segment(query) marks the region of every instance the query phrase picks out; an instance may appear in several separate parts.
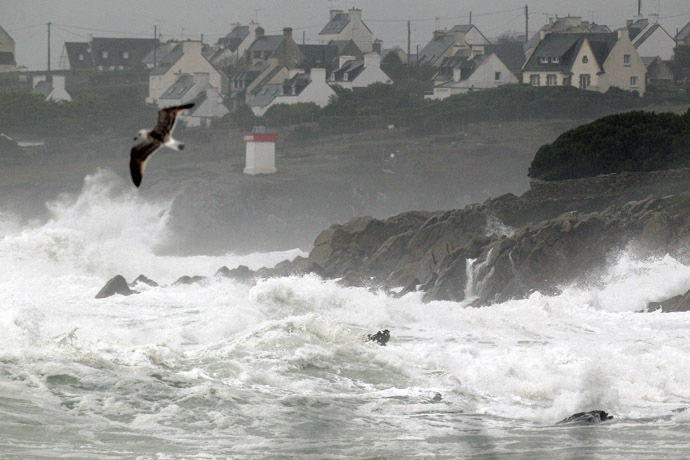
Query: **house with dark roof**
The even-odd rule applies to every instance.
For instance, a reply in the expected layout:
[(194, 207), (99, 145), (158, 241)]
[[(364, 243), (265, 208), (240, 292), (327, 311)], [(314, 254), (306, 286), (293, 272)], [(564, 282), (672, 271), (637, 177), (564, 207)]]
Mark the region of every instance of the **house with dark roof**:
[(279, 104), (313, 103), (323, 108), (328, 104), (331, 96), (335, 95), (335, 91), (326, 83), (326, 70), (322, 68), (312, 68), (309, 73), (296, 69), (291, 70), (287, 78), (281, 82), (265, 85), (248, 105), (256, 116), (263, 116), (270, 107)]
[(394, 81), (380, 68), (381, 57), (378, 53), (372, 52), (364, 55), (364, 60), (357, 60), (350, 56), (340, 56), (339, 61), (339, 67), (331, 73), (328, 81), (330, 85), (338, 85), (346, 89), (365, 87), (375, 83), (391, 84)]
[(612, 33), (611, 29), (607, 26), (584, 20), (581, 17), (569, 15), (565, 17), (551, 17), (547, 23), (524, 44), (524, 51), (527, 58), (533, 52), (543, 35), (550, 33)]
[(496, 52), (478, 53), (460, 53), (454, 56), (444, 58), (434, 79), (433, 95), (425, 96), (426, 99), (443, 99), (456, 94), (463, 94), (471, 91), (495, 88), (507, 84), (517, 84), (520, 80), (500, 58)]
[(406, 52), (396, 45), (391, 48), (384, 48), (382, 40), (376, 39), (373, 45), (373, 51), (379, 54), (382, 58), (382, 62), (387, 60), (385, 59), (392, 55), (396, 55), (391, 59), (396, 59), (400, 61), (400, 63), (406, 64), (408, 61), (408, 57)]
[(283, 35), (265, 35), (263, 28), (259, 27), (256, 30), (256, 38), (246, 51), (245, 57), (245, 61), (250, 64), (254, 64), (260, 61), (265, 60), (270, 58), (275, 59), (282, 65), (290, 69), (297, 67), (305, 60), (305, 56), (292, 38), (292, 28), (283, 28)]
[(225, 104), (225, 99), (221, 96), (217, 89), (209, 86), (199, 92), (193, 100), (189, 101), (194, 103), (194, 107), (184, 112), (180, 117), (181, 121), (188, 127), (209, 127), (214, 119), (221, 118), (231, 112)]
[(319, 33), (318, 37), (320, 44), (328, 44), (334, 41), (354, 41), (363, 53), (367, 53), (373, 51), (373, 33), (364, 22), (362, 16), (362, 10), (356, 8), (352, 8), (346, 13), (341, 10), (330, 10), (330, 20)]
[(210, 59), (215, 66), (222, 68), (236, 67), (247, 50), (256, 39), (256, 30), (260, 27), (258, 23), (252, 21), (247, 25), (235, 24), (230, 32), (223, 37), (219, 38), (214, 47), (214, 52)]
[(662, 60), (659, 56), (654, 57), (642, 57), (642, 58), (647, 70), (646, 78), (648, 87), (651, 85), (657, 88), (672, 86), (674, 83), (674, 73), (667, 61)]
[(72, 97), (65, 87), (65, 75), (53, 74), (50, 78), (46, 75), (33, 75), (33, 87), (30, 93), (41, 95), (45, 100), (61, 102), (63, 101), (68, 102), (72, 100)]
[(674, 38), (658, 23), (658, 14), (651, 14), (646, 17), (639, 17), (633, 20), (627, 20), (627, 28), (632, 42), (641, 57), (654, 57), (658, 56), (662, 59), (667, 61), (672, 59), (674, 54), (675, 42)]
[(338, 46), (331, 44), (298, 44), (299, 49), (304, 53), (305, 59), (302, 66), (306, 68), (311, 68), (313, 67), (330, 69), (337, 60), (339, 52)]
[(490, 44), (489, 40), (482, 34), (476, 26), (468, 24), (466, 25), (456, 25), (449, 30), (438, 30), (433, 33), (432, 40), (418, 53), (418, 64), (438, 67), (442, 62), (444, 58), (456, 55), (460, 50), (470, 50), (474, 47), (488, 45)]
[(208, 74), (208, 81), (210, 86), (219, 89), (220, 93), (225, 93), (228, 85), (226, 76), (209, 61), (204, 52), (203, 42), (188, 40), (175, 43), (170, 52), (163, 56), (155, 67), (149, 72), (149, 95), (146, 99), (147, 103), (156, 103), (161, 105), (160, 98), (172, 86), (177, 83), (181, 75)]
[(61, 55), (59, 69), (76, 72), (87, 70), (107, 71), (130, 70), (145, 70), (144, 58), (158, 45), (158, 39), (126, 38), (93, 37), (87, 42), (65, 42)]
[(17, 67), (15, 57), (15, 43), (12, 37), (0, 26), (0, 72), (9, 72), (16, 71)]
[(613, 87), (644, 94), (646, 87), (646, 67), (629, 38), (627, 29), (620, 29), (614, 33), (548, 33), (543, 30), (541, 40), (523, 67), (523, 82), (535, 86), (573, 86), (583, 89), (604, 92)]

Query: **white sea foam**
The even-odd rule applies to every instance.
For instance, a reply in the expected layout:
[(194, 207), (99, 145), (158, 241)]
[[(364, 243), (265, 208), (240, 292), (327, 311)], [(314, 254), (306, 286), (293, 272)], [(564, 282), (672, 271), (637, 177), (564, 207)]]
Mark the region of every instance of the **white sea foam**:
[[(0, 424), (0, 443), (35, 448), (54, 423), (74, 428), (58, 435), (50, 454), (66, 456), (80, 445), (94, 458), (115, 448), (107, 433), (120, 432), (119, 458), (189, 458), (199, 455), (240, 455), (275, 457), (332, 449), (344, 458), (388, 453), (403, 459), (411, 441), (429, 452), (448, 457), (459, 453), (455, 440), (466, 430), (462, 449), (481, 454), (486, 447), (468, 447), (474, 432), (483, 432), (476, 445), (531, 442), (529, 427), (547, 427), (575, 412), (604, 408), (623, 421), (648, 420), (655, 426), (684, 427), (689, 417), (671, 410), (683, 407), (690, 398), (690, 342), (687, 338), (690, 314), (640, 314), (646, 303), (685, 292), (690, 286), (690, 268), (669, 256), (643, 261), (623, 252), (602, 278), (587, 285), (566, 286), (558, 296), (535, 295), (477, 310), (454, 302), (423, 303), (418, 294), (396, 299), (362, 288), (348, 288), (311, 276), (265, 279), (250, 287), (227, 279), (212, 279), (204, 285), (141, 287), (141, 294), (96, 300), (94, 295), (111, 275), (120, 272), (130, 279), (141, 272), (165, 284), (184, 274), (212, 275), (220, 265), (269, 265), (302, 252), (217, 257), (163, 257), (156, 255), (156, 243), (165, 238), (169, 203), (145, 203), (123, 187), (112, 174), (102, 171), (88, 178), (80, 195), (51, 204), (52, 219), (45, 224), (24, 228), (8, 226), (0, 241), (0, 264), (7, 269), (0, 281), (0, 402), (6, 415)], [(389, 328), (392, 339), (386, 348), (365, 340), (366, 333)], [(623, 422), (619, 441), (611, 441), (611, 449), (630, 446), (630, 440)], [(577, 442), (556, 433), (552, 446)], [(671, 434), (664, 447), (676, 452)], [(364, 448), (351, 441), (361, 438)]]

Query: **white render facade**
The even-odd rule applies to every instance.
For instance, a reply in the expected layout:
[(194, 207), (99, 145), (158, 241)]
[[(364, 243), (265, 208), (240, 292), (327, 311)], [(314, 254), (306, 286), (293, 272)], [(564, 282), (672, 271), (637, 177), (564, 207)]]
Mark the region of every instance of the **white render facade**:
[(460, 69), (455, 67), (452, 80), (434, 86), (433, 95), (425, 97), (427, 99), (444, 99), (452, 95), (460, 94), (464, 94), (470, 91), (495, 88), (507, 84), (514, 84), (520, 81), (494, 53), (487, 56), (477, 56), (478, 65), (469, 77), (464, 80), (460, 78)]
[[(352, 8), (346, 13), (340, 10), (330, 10), (330, 23), (318, 34), (319, 44), (327, 44), (331, 41), (354, 41), (363, 53), (373, 52), (373, 33), (363, 21), (362, 16), (362, 11), (356, 8)], [(333, 30), (329, 30), (329, 25), (347, 13), (349, 22), (341, 28)]]
[[(312, 68), (310, 72), (310, 83), (297, 95), (283, 94), (276, 96), (271, 102), (266, 105), (261, 106), (257, 105), (250, 105), (252, 111), (255, 115), (260, 117), (264, 115), (272, 105), (281, 104), (314, 103), (323, 108), (328, 104), (331, 96), (335, 95), (335, 91), (326, 83), (326, 73), (325, 69), (319, 68)], [(294, 69), (290, 74), (291, 79), (301, 69)]]
[(392, 79), (380, 68), (381, 58), (378, 53), (368, 53), (364, 55), (363, 68), (353, 79), (345, 72), (338, 72), (350, 62), (355, 59), (350, 56), (340, 56), (339, 69), (334, 70), (329, 81), (329, 85), (338, 85), (346, 89), (361, 88), (376, 83), (393, 84)]

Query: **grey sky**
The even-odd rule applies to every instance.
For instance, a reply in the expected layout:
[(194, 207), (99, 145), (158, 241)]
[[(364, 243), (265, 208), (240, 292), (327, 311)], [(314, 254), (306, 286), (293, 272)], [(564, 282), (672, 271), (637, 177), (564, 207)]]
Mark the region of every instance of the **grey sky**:
[[(524, 6), (529, 4), (531, 32), (545, 23), (547, 15), (578, 15), (613, 28), (620, 27), (637, 12), (637, 0), (435, 0), (413, 1), (382, 0), (86, 0), (0, 0), (0, 24), (15, 38), (17, 63), (33, 69), (44, 69), (46, 65), (46, 22), (53, 22), (52, 37), (52, 66), (56, 68), (64, 41), (86, 41), (89, 33), (95, 36), (152, 36), (155, 24), (166, 38), (185, 36), (198, 38), (204, 32), (206, 42), (215, 42), (218, 37), (229, 32), (231, 22), (245, 23), (257, 17), (267, 32), (277, 33), (284, 27), (294, 27), (294, 39), (300, 43), (304, 35), (308, 43), (316, 43), (317, 34), (328, 20), (328, 12), (330, 8), (347, 9), (354, 6), (362, 9), (364, 19), (376, 37), (384, 40), (384, 46), (398, 44), (406, 48), (407, 32), (406, 19), (412, 19), (412, 49), (427, 42), (437, 25), (441, 28), (468, 22), (468, 14), (472, 11), (473, 21), (487, 37), (492, 38), (507, 30), (525, 31)], [(660, 12), (661, 24), (671, 35), (690, 21), (690, 0), (643, 0), (642, 13)]]

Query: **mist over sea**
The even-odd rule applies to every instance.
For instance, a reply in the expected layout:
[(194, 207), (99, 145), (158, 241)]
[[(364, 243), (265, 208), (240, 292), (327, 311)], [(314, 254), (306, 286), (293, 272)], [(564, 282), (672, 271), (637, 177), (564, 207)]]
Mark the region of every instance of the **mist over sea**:
[[(615, 256), (605, 275), (585, 285), (564, 286), (560, 295), (548, 296), (535, 292), (530, 297), (478, 309), (451, 302), (423, 303), (418, 293), (394, 299), (375, 289), (349, 288), (312, 276), (265, 279), (252, 286), (212, 276), (220, 266), (258, 268), (303, 255), (310, 247), (280, 252), (214, 256), (161, 256), (156, 250), (176, 240), (168, 225), (172, 200), (145, 201), (115, 173), (103, 169), (86, 177), (78, 195), (58, 196), (48, 204), (50, 219), (27, 223), (0, 208), (0, 459), (82, 458), (87, 459), (365, 458), (561, 458), (643, 459), (687, 457), (690, 429), (690, 314), (637, 313), (651, 301), (685, 292), (690, 280), (690, 267), (668, 256), (640, 261), (625, 251)], [(142, 273), (162, 286), (137, 285), (138, 295), (93, 298), (107, 280), (118, 273), (130, 281)], [(602, 408), (616, 418), (598, 426), (557, 424), (572, 413)], [(392, 338), (385, 348), (365, 340), (367, 333), (389, 328)], [(182, 275), (210, 276), (206, 283), (171, 286)]]

